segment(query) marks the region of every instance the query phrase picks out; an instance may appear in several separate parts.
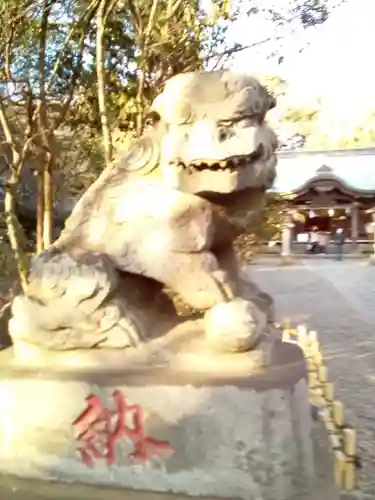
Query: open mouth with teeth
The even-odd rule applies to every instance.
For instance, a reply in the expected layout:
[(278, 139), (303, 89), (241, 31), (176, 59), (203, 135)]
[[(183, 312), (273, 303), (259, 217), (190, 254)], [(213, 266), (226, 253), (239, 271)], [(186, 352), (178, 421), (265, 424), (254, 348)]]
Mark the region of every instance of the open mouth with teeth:
[(208, 170), (213, 171), (235, 171), (242, 167), (246, 167), (259, 160), (264, 156), (264, 149), (263, 145), (259, 145), (256, 151), (246, 155), (240, 155), (232, 156), (229, 158), (221, 160), (216, 160), (200, 159), (194, 160), (187, 165), (181, 161), (175, 162), (175, 165), (183, 169), (188, 173), (192, 173), (198, 171)]
[(268, 160), (265, 157), (265, 150), (263, 145), (259, 145), (255, 152), (245, 155), (233, 155), (227, 159), (219, 160), (195, 160), (187, 164), (181, 161), (172, 162), (178, 170), (180, 189), (188, 192), (197, 194), (210, 192), (215, 193), (229, 193), (244, 189), (264, 186), (265, 182), (262, 180), (266, 167), (262, 164)]

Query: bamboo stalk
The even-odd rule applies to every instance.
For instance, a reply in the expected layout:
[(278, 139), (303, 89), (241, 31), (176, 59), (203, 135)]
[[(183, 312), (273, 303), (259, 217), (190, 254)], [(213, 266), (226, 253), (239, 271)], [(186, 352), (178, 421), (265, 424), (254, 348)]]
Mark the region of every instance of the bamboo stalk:
[(311, 358), (309, 356), (306, 360), (307, 368), (308, 372), (316, 372), (316, 369), (315, 364)]
[(348, 428), (343, 430), (343, 436), (344, 452), (346, 456), (346, 462), (344, 482), (344, 490), (349, 491), (355, 488), (357, 483), (356, 476), (356, 470), (354, 461), (356, 453), (356, 433), (355, 429), (350, 429)]
[(325, 425), (328, 436), (332, 450), (335, 454), (336, 451), (342, 451), (341, 448), (341, 440), (339, 435), (338, 435), (336, 427), (334, 423), (330, 418), (328, 413), (326, 413), (326, 420)]
[(290, 336), (289, 329), (284, 329), (283, 332), (282, 338), (283, 342), (289, 342), (290, 340)]
[(283, 341), (291, 341), (291, 335), (297, 335), (297, 341), (304, 353), (306, 359), (309, 393), (309, 401), (320, 406), (319, 417), (323, 423), (327, 432), (334, 459), (334, 478), (336, 486), (341, 490), (349, 491), (354, 489), (358, 485), (355, 461), (356, 453), (356, 429), (347, 428), (343, 429), (344, 423), (344, 407), (342, 403), (335, 399), (334, 383), (329, 381), (327, 368), (324, 364), (324, 359), (316, 331), (307, 329), (305, 325), (298, 325), (296, 329), (291, 328), (289, 319), (287, 317), (283, 323)]
[(338, 402), (337, 400), (333, 402), (333, 419), (336, 426), (341, 428), (344, 424), (344, 410), (343, 405), (339, 400)]
[(314, 371), (310, 371), (312, 372), (308, 372), (308, 383), (309, 387), (311, 390), (316, 389), (317, 385), (317, 373)]
[(323, 422), (325, 426), (326, 431), (330, 434), (334, 434), (336, 433), (336, 429), (333, 422), (330, 420), (329, 415), (326, 408), (323, 408), (323, 409), (320, 414), (321, 415), (321, 419)]
[(330, 434), (329, 437), (331, 445), (331, 446), (334, 451), (340, 448), (341, 443), (340, 438), (337, 434)]
[(327, 382), (325, 386), (324, 395), (324, 396), (326, 400), (330, 405), (331, 406), (333, 405), (334, 397), (334, 384), (331, 382)]
[(316, 351), (314, 355), (314, 361), (318, 368), (319, 368), (319, 366), (323, 365), (323, 357), (322, 352), (321, 352), (319, 343), (317, 341)]
[(345, 456), (343, 452), (338, 450), (334, 452), (334, 478), (336, 486), (341, 490), (344, 486), (345, 463)]
[(308, 360), (310, 360), (313, 354), (314, 348), (314, 346), (317, 341), (317, 339), (316, 332), (312, 330), (307, 332), (306, 346), (305, 351), (305, 355)]
[(303, 338), (307, 337), (308, 333), (307, 327), (304, 325), (298, 325), (296, 329), (299, 337)]
[(307, 328), (303, 325), (299, 325), (297, 328), (296, 335), (297, 333), (297, 339), (298, 343), (305, 355), (307, 355), (309, 345), (308, 332)]
[(343, 430), (344, 444), (344, 451), (346, 455), (351, 457), (355, 457), (356, 453), (356, 433), (355, 429), (350, 428), (346, 428)]
[(326, 366), (322, 365), (318, 367), (318, 374), (319, 380), (322, 384), (326, 385), (326, 384), (328, 381), (328, 372)]
[(324, 389), (324, 393), (323, 395), (327, 405), (327, 410), (329, 413), (330, 419), (333, 420), (333, 411), (334, 391), (334, 384), (331, 382), (327, 382), (325, 385)]
[(316, 339), (315, 341), (310, 341), (309, 350), (309, 354), (311, 358), (315, 360), (315, 357), (319, 351), (319, 343)]
[(318, 342), (317, 333), (316, 331), (312, 330), (308, 332), (309, 341), (312, 343), (314, 342)]

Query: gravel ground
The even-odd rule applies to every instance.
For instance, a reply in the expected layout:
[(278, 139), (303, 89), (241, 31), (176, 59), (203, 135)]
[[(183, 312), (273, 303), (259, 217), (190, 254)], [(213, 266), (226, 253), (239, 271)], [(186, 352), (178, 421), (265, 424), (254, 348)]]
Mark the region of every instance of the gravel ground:
[(268, 262), (250, 267), (251, 276), (263, 289), (274, 297), (277, 319), (290, 318), (293, 323), (307, 323), (311, 329), (317, 330), (324, 352), (330, 378), (335, 382), (335, 388), (340, 400), (344, 403), (347, 420), (358, 430), (358, 454), (362, 461), (361, 482), (361, 490), (371, 498), (375, 499), (375, 268), (359, 261), (349, 261), (337, 262), (326, 260), (314, 260), (308, 259), (293, 267), (277, 267)]

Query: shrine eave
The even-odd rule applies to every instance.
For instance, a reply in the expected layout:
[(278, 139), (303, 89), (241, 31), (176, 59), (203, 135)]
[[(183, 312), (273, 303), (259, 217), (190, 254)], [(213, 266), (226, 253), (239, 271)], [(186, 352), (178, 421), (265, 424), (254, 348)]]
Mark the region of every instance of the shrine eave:
[(375, 148), (323, 151), (302, 151), (282, 152), (278, 154), (277, 176), (273, 187), (270, 191), (281, 194), (291, 194), (300, 195), (312, 188), (316, 188), (320, 185), (330, 183), (336, 188), (341, 190), (354, 197), (375, 197)]

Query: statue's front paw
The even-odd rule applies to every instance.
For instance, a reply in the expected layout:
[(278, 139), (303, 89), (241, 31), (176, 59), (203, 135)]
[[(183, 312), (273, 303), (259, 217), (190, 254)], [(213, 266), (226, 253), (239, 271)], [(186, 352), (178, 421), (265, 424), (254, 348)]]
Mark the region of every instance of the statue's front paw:
[(226, 303), (220, 303), (216, 305), (205, 314), (205, 331), (207, 340), (216, 348), (223, 351), (232, 352), (238, 352), (252, 349), (258, 341), (262, 332), (266, 328), (267, 320), (266, 315), (256, 306), (252, 303), (241, 298), (236, 298)]

